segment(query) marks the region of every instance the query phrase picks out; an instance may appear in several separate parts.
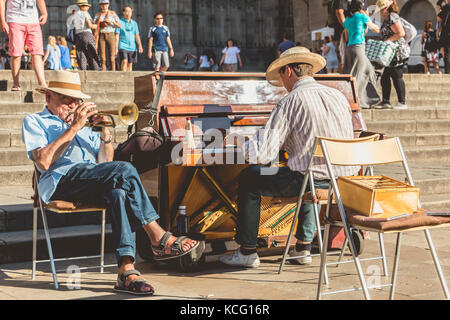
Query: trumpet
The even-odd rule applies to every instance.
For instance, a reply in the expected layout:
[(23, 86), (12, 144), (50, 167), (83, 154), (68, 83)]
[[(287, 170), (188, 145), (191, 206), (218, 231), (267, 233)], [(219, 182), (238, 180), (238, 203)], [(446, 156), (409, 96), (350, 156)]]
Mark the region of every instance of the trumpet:
[(124, 103), (119, 106), (117, 110), (100, 111), (96, 114), (102, 116), (106, 116), (109, 118), (101, 122), (94, 125), (92, 119), (92, 117), (87, 120), (86, 126), (96, 129), (104, 127), (111, 127), (115, 128), (120, 123), (121, 125), (128, 126), (134, 124), (137, 120), (139, 115), (139, 111), (137, 105), (132, 102), (127, 102), (129, 103)]

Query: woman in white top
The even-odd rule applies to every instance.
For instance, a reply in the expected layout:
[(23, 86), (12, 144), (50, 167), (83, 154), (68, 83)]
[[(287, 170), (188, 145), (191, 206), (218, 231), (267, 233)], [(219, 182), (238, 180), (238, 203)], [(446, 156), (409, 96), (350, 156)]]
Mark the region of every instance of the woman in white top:
[(211, 71), (211, 67), (214, 65), (214, 61), (213, 60), (210, 56), (209, 52), (205, 50), (202, 54), (199, 59), (199, 71)]
[(239, 64), (239, 68), (242, 68), (242, 62), (239, 54), (240, 52), (239, 48), (238, 47), (234, 45), (234, 41), (232, 39), (228, 39), (227, 42), (227, 47), (224, 48), (222, 52), (223, 53), (220, 61), (219, 65), (222, 65), (222, 70), (226, 72), (234, 72), (238, 71), (238, 62)]

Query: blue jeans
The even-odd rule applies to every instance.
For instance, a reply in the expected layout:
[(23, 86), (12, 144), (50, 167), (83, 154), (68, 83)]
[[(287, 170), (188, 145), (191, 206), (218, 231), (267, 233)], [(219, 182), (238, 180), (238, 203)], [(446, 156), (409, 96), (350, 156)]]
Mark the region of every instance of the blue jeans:
[(82, 202), (105, 207), (107, 209), (106, 214), (111, 217), (112, 235), (119, 267), (123, 256), (128, 256), (135, 260), (136, 248), (136, 240), (135, 233), (137, 229), (159, 218), (150, 201), (135, 168), (129, 162), (114, 161), (97, 164), (78, 164), (71, 168), (61, 179), (55, 192), (52, 196), (51, 200), (62, 200), (74, 202)]
[[(236, 241), (242, 246), (246, 248), (255, 248), (257, 245), (257, 239), (260, 217), (261, 196), (280, 197), (293, 197), (299, 195), (304, 177), (301, 173), (292, 171), (287, 167), (280, 167), (277, 173), (273, 175), (261, 175), (261, 166), (251, 166), (243, 170), (239, 178), (238, 199), (238, 209), (237, 234)], [(302, 204), (299, 216), (299, 222), (297, 227), (296, 238), (301, 241), (310, 242), (313, 240), (316, 228), (315, 218), (312, 204)], [(329, 180), (315, 181), (315, 188), (328, 189), (329, 185)], [(306, 192), (310, 190), (308, 182)]]

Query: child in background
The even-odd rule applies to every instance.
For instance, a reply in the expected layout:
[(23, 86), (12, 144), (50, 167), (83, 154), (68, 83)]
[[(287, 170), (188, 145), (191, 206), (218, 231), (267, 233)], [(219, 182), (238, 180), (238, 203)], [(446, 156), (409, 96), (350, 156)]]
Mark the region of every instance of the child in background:
[(71, 50), (70, 53), (71, 65), (73, 70), (78, 70), (79, 68), (77, 61), (76, 49), (76, 45), (73, 45)]
[(61, 70), (61, 52), (59, 48), (56, 43), (56, 38), (53, 36), (49, 36), (48, 39), (48, 43), (43, 60), (48, 62), (48, 69), (53, 70)]
[(62, 69), (67, 70), (71, 70), (72, 68), (71, 59), (69, 49), (67, 46), (67, 43), (65, 37), (59, 36), (57, 38), (57, 43), (61, 53), (61, 65)]

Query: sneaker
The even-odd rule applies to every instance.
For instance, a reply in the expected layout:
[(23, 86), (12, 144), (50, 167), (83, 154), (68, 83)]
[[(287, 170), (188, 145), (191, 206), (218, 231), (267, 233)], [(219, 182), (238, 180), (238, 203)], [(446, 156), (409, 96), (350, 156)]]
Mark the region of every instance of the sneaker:
[(372, 106), (373, 109), (392, 109), (392, 107), (389, 102), (383, 101), (379, 103)]
[(289, 252), (289, 256), (292, 257), (298, 257), (300, 258), (290, 259), (289, 260), (289, 261), (295, 264), (306, 265), (308, 265), (312, 263), (312, 258), (309, 250), (296, 251), (295, 247), (294, 249)]
[(401, 110), (408, 109), (407, 104), (405, 103), (399, 103), (392, 108)]
[(219, 261), (225, 264), (232, 266), (238, 266), (250, 268), (255, 268), (259, 267), (260, 263), (259, 257), (258, 257), (257, 253), (255, 253), (248, 255), (243, 255), (239, 249), (238, 249), (231, 254), (225, 255), (219, 257)]

